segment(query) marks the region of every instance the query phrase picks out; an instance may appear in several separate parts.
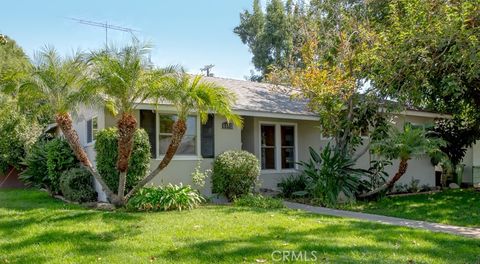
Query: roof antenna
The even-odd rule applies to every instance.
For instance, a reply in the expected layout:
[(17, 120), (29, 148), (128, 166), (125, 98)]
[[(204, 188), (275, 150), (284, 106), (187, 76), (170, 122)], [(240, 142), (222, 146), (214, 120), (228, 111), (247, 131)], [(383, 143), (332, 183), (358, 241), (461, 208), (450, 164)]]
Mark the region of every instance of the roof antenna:
[(210, 64), (209, 65), (205, 65), (204, 67), (200, 69), (202, 73), (205, 72), (206, 72), (206, 76), (208, 77), (212, 77), (215, 75), (209, 71), (211, 71), (211, 69), (216, 65)]
[(105, 23), (86, 20), (74, 18), (66, 18), (75, 21), (81, 24), (98, 27), (101, 27), (105, 29), (105, 44), (107, 47), (108, 43), (108, 31), (109, 29), (114, 30), (126, 32), (130, 33), (133, 38), (134, 38), (136, 42), (139, 39), (135, 36), (134, 32), (138, 32), (140, 31), (134, 29), (110, 24), (109, 24), (107, 20)]

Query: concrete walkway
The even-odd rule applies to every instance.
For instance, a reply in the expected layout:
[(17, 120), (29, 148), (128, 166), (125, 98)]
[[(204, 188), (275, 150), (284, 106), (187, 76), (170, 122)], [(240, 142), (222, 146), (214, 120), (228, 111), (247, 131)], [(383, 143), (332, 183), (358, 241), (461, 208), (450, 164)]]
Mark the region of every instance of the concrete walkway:
[(480, 238), (480, 228), (463, 227), (427, 222), (423, 221), (411, 220), (393, 217), (378, 215), (363, 213), (333, 209), (313, 206), (285, 201), (284, 203), (286, 207), (293, 209), (299, 209), (319, 214), (352, 218), (376, 222), (384, 224), (416, 228), (427, 230), (435, 232), (440, 232), (463, 236), (476, 238)]

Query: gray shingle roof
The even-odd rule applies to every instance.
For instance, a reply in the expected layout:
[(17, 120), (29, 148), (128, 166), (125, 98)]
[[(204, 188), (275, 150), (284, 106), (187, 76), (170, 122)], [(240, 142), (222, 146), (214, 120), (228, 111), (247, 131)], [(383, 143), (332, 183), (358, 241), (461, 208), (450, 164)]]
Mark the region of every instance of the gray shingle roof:
[(237, 101), (234, 107), (235, 110), (271, 114), (285, 114), (309, 116), (316, 116), (313, 112), (308, 111), (306, 101), (292, 100), (289, 94), (283, 93), (270, 84), (261, 83), (242, 80), (238, 80), (215, 77), (203, 77), (201, 80), (215, 83), (229, 89), (237, 95)]

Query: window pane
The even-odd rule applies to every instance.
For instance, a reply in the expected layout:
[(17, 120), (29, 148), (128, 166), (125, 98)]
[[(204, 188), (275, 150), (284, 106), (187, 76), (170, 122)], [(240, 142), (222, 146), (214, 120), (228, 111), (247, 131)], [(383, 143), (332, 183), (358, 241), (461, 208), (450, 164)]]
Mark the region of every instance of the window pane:
[(91, 120), (87, 120), (87, 125), (86, 123), (87, 129), (87, 143), (88, 143), (92, 142), (93, 138), (92, 133), (93, 135), (92, 126), (92, 120), (90, 119)]
[(295, 141), (294, 136), (294, 127), (292, 126), (281, 126), (281, 138), (282, 146), (294, 146)]
[(213, 158), (214, 156), (214, 115), (210, 114), (206, 123), (201, 125), (201, 153), (203, 158)]
[[(187, 120), (187, 130), (182, 140), (182, 141), (177, 150), (176, 155), (197, 155), (196, 148), (196, 137), (197, 139), (196, 132), (197, 132), (196, 125), (196, 116), (190, 116)], [(165, 155), (171, 140), (171, 135), (159, 135), (159, 152), (161, 155)], [(162, 122), (165, 124), (169, 123), (172, 124), (176, 118), (175, 116), (160, 115), (161, 118), (163, 117), (163, 121), (161, 120), (160, 129), (160, 133), (172, 133), (171, 126), (169, 130), (164, 129), (163, 131), (168, 131), (166, 132), (162, 132)]]
[(160, 133), (172, 133), (172, 128), (174, 121), (175, 123), (176, 118), (174, 115), (159, 115), (160, 123)]
[(261, 165), (262, 169), (275, 169), (275, 148), (271, 147), (267, 148), (262, 148), (262, 150), (261, 157), (262, 157), (261, 161)]
[(282, 148), (282, 154), (281, 152), (282, 160), (282, 169), (290, 169), (294, 168), (295, 162), (295, 156), (294, 149), (293, 147), (290, 147), (286, 148)]
[(140, 127), (144, 129), (148, 135), (151, 148), (151, 156), (156, 159), (156, 115), (153, 111), (149, 110), (140, 110)]
[(96, 139), (96, 135), (98, 132), (98, 122), (97, 117), (94, 117), (92, 120), (92, 142)]
[(264, 146), (270, 146), (274, 147), (275, 145), (275, 126), (273, 125), (262, 125), (261, 128), (261, 145)]

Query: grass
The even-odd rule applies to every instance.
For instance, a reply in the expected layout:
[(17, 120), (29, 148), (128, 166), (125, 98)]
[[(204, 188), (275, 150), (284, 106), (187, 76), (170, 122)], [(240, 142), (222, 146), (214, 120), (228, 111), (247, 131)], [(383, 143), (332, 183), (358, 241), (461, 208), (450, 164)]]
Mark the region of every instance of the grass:
[(349, 219), (323, 216), (285, 209), (270, 210), (223, 206), (205, 206), (191, 211), (148, 213), (110, 212), (90, 210), (73, 205), (68, 205), (48, 197), (46, 193), (30, 190), (0, 191), (0, 263), (225, 263), (242, 263), (273, 262), (271, 255), (274, 250), (304, 252), (316, 251), (317, 262), (340, 263), (478, 263), (480, 259), (480, 240), (407, 228), (377, 224)]
[(472, 189), (458, 189), (456, 190), (448, 190), (431, 194), (422, 194), (407, 196), (388, 197), (376, 202), (363, 202), (343, 207), (343, 209), (404, 218), (417, 220), (421, 220), (439, 223), (462, 226), (475, 227), (480, 227), (480, 193)]

